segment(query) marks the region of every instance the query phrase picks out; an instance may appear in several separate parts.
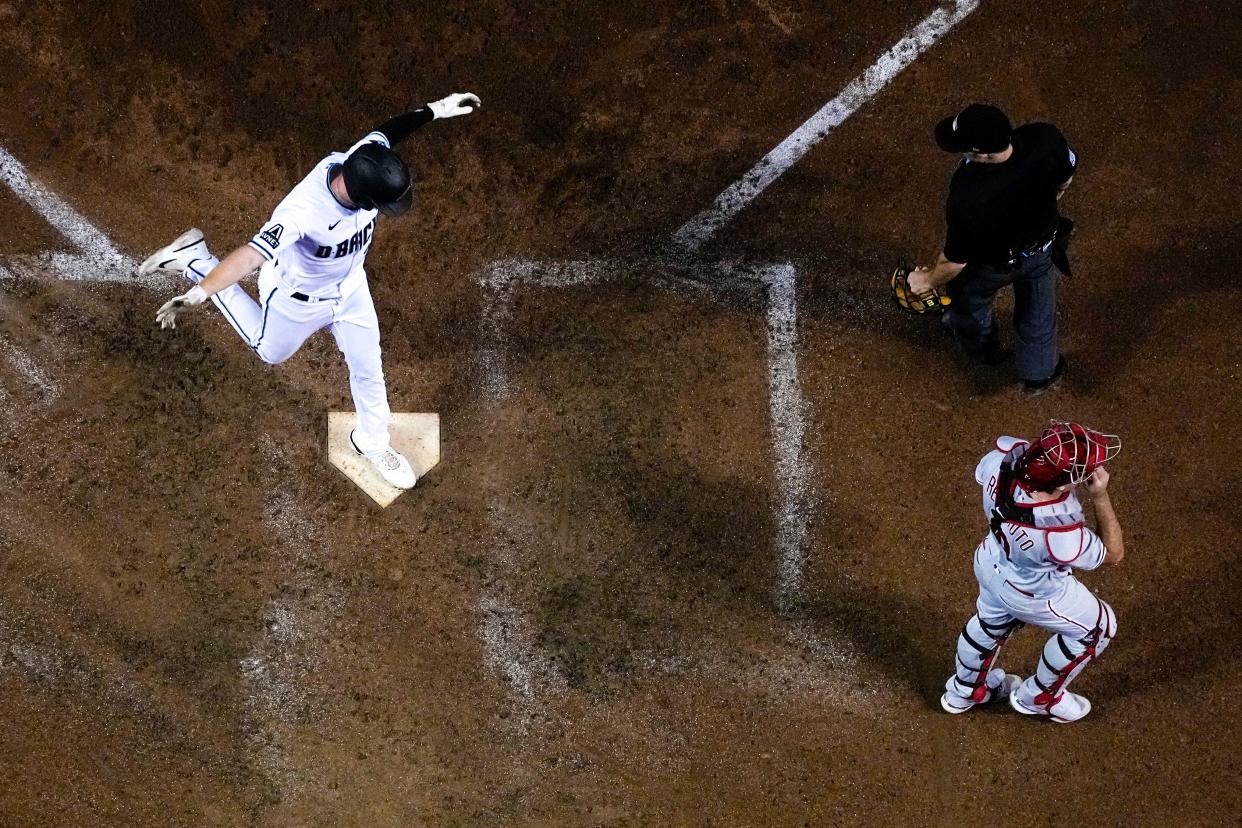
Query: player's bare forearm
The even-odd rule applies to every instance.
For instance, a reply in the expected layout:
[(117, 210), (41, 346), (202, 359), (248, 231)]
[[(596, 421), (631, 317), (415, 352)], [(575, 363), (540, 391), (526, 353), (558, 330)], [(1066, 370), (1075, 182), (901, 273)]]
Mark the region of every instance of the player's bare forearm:
[(935, 265), (930, 269), (923, 267), (917, 268), (908, 275), (908, 283), (912, 291), (917, 294), (922, 294), (934, 289), (939, 289), (958, 275), (965, 266), (965, 263), (957, 263), (950, 261), (941, 252)]
[(1125, 556), (1124, 540), (1121, 527), (1107, 492), (1103, 492), (1096, 495), (1094, 499), (1098, 532), (1106, 547), (1105, 563), (1119, 563)]
[(956, 277), (964, 269), (965, 264), (950, 261), (941, 253), (929, 276), (930, 287), (938, 289)]
[(257, 250), (247, 244), (236, 249), (229, 254), (198, 284), (209, 297), (236, 283), (262, 265), (264, 258)]

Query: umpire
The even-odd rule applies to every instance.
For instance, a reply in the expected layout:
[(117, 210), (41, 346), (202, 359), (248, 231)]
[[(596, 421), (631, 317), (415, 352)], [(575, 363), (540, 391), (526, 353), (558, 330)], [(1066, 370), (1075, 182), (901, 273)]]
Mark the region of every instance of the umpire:
[(934, 137), (941, 150), (965, 155), (951, 179), (946, 208), (947, 231), (943, 251), (934, 268), (918, 268), (909, 275), (910, 290), (916, 293), (943, 288), (952, 301), (941, 321), (963, 350), (989, 364), (999, 364), (1009, 355), (1000, 347), (992, 309), (997, 291), (1010, 284), (1014, 285), (1014, 325), (1016, 332), (1016, 367), (1026, 392), (1036, 396), (1051, 388), (1067, 366), (1058, 349), (1053, 255), (1064, 272), (1069, 270), (1063, 251), (1071, 223), (1059, 216), (1057, 203), (1072, 180), (1078, 161), (1061, 132), (1049, 123), (1030, 123), (1014, 129), (1005, 113), (993, 106), (977, 103), (937, 124)]

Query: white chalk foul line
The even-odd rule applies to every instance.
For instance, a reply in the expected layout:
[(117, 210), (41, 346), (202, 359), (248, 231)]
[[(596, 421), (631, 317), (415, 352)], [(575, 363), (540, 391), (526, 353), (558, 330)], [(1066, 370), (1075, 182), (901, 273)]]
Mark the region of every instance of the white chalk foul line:
[(722, 227), (808, 152), (815, 145), (880, 91), (919, 56), (977, 8), (979, 0), (961, 0), (948, 7), (936, 9), (910, 31), (866, 70), (772, 150), (738, 181), (722, 192), (710, 208), (693, 217), (674, 234), (674, 243), (684, 250), (696, 251)]
[(98, 281), (138, 281), (134, 275), (135, 262), (120, 252), (106, 235), (56, 194), (32, 178), (23, 164), (4, 148), (0, 146), (0, 180), (80, 251), (73, 253), (60, 252), (10, 257), (5, 263), (9, 272), (24, 275), (49, 269), (63, 279)]

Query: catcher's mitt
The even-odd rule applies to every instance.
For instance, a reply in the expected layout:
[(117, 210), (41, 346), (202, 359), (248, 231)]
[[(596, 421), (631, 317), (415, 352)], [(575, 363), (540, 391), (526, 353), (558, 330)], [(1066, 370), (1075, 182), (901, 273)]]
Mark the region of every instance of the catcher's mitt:
[(914, 294), (909, 287), (908, 280), (909, 273), (915, 268), (902, 258), (892, 273), (891, 287), (894, 300), (901, 309), (913, 314), (941, 313), (950, 303), (949, 297), (934, 289), (922, 294)]

